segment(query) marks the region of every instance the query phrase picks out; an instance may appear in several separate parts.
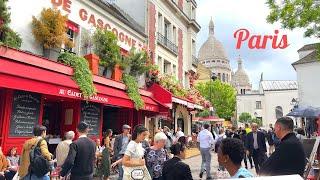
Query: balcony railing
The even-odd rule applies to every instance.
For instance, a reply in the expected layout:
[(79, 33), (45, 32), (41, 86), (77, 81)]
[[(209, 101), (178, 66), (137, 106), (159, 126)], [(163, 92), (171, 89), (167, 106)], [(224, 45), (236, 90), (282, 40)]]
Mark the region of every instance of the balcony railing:
[(158, 43), (159, 43), (167, 49), (176, 55), (178, 55), (178, 50), (177, 46), (173, 43), (166, 37), (160, 33), (159, 32), (157, 33), (158, 37), (157, 39)]
[(192, 66), (193, 64), (196, 68), (197, 67), (199, 62), (197, 56), (196, 58), (193, 54), (192, 57)]

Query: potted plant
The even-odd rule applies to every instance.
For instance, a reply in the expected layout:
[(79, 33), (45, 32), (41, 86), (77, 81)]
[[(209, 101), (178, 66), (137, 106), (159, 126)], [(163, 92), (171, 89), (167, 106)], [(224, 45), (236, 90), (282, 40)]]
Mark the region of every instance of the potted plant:
[(107, 77), (107, 78), (111, 78), (112, 72), (120, 56), (120, 48), (117, 43), (117, 38), (115, 34), (110, 31), (99, 29), (97, 29), (94, 34), (93, 37), (94, 52), (98, 55), (100, 59), (100, 63), (99, 72), (103, 74), (100, 74)]
[(63, 16), (59, 10), (55, 9), (48, 8), (48, 9), (44, 8), (42, 11), (39, 19), (33, 16), (32, 25), (32, 32), (37, 42), (38, 41), (43, 47), (43, 52), (44, 56), (52, 60), (56, 61), (59, 55), (61, 48), (63, 44), (67, 47), (73, 47), (73, 43), (69, 40), (66, 34), (67, 30), (66, 25), (66, 23), (68, 20), (67, 16)]

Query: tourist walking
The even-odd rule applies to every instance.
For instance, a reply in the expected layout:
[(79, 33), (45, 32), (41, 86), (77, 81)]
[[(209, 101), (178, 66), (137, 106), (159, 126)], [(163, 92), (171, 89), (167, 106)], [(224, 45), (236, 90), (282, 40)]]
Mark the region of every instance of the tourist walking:
[(276, 135), (281, 141), (279, 145), (276, 149), (274, 153), (268, 158), (261, 168), (260, 174), (263, 175), (273, 176), (282, 175), (298, 174), (303, 177), (303, 175), (306, 163), (306, 158), (303, 146), (299, 140), (293, 132), (294, 123), (292, 119), (288, 117), (282, 117), (276, 121), (274, 130)]
[(268, 129), (267, 137), (267, 141), (269, 145), (269, 156), (274, 152), (275, 148), (275, 136), (277, 135), (275, 135), (273, 127), (271, 126), (269, 130)]
[(111, 129), (107, 129), (106, 134), (104, 140), (104, 147), (105, 147), (102, 152), (102, 155), (101, 164), (98, 170), (98, 173), (101, 178), (102, 176), (104, 180), (108, 180), (108, 179), (110, 175), (111, 165), (110, 156), (112, 153), (111, 143), (112, 133), (113, 133)]
[(36, 165), (29, 162), (33, 159), (30, 159), (30, 153), (33, 148), (40, 148), (41, 154), (46, 160), (51, 161), (53, 155), (49, 152), (48, 148), (47, 143), (44, 139), (46, 136), (46, 127), (44, 126), (36, 125), (33, 130), (33, 134), (34, 136), (33, 138), (28, 140), (24, 143), (22, 151), (21, 160), (18, 172), (19, 172), (20, 179), (27, 180), (31, 180), (29, 179), (36, 180), (48, 180), (50, 179), (48, 175), (49, 171), (49, 167), (42, 167), (41, 170), (43, 170), (47, 171), (46, 174), (45, 174), (41, 176), (37, 176), (35, 171), (38, 170), (33, 167)]
[(212, 179), (211, 174), (211, 150), (213, 146), (214, 142), (214, 140), (212, 134), (209, 130), (209, 124), (204, 124), (204, 128), (198, 135), (197, 141), (200, 143), (200, 151), (202, 159), (201, 168), (199, 176), (201, 179), (205, 170), (206, 172), (207, 179)]
[(178, 141), (180, 137), (184, 137), (185, 136), (184, 132), (183, 132), (181, 127), (178, 127), (177, 131), (175, 135), (175, 142), (179, 142)]
[[(131, 127), (128, 125), (123, 125), (122, 127), (123, 133), (117, 136), (116, 136), (114, 144), (114, 155), (113, 160), (116, 161), (123, 158), (121, 157), (123, 157), (126, 150), (128, 144), (130, 140), (130, 131)], [(121, 163), (118, 165), (119, 171), (119, 180), (122, 180), (123, 174), (123, 169)]]
[(123, 174), (123, 179), (125, 180), (136, 179), (151, 180), (151, 178), (146, 166), (146, 163), (144, 157), (145, 150), (142, 146), (141, 142), (145, 139), (148, 134), (148, 129), (147, 129), (142, 125), (137, 125), (134, 129), (133, 133), (132, 134), (132, 139), (127, 146), (126, 150), (122, 159), (123, 169), (124, 173)]
[(162, 178), (162, 171), (165, 160), (166, 162), (169, 158), (168, 155), (165, 149), (164, 148), (167, 140), (167, 136), (164, 133), (160, 132), (154, 136), (154, 145), (146, 149), (145, 155), (146, 165), (150, 175), (153, 180), (161, 180)]
[(73, 139), (74, 139), (75, 135), (74, 131), (69, 131), (65, 133), (65, 140), (59, 143), (56, 149), (56, 152), (57, 166), (60, 167), (64, 164), (65, 160), (67, 157), (69, 152), (70, 144), (71, 144)]
[(164, 163), (162, 172), (163, 180), (191, 180), (193, 179), (189, 165), (188, 165), (181, 161), (182, 157), (183, 158), (185, 151), (185, 146), (178, 142), (179, 143), (173, 144), (170, 148), (171, 152), (174, 156), (173, 158), (165, 162)]
[(85, 122), (80, 122), (77, 127), (77, 131), (79, 135), (79, 139), (78, 139), (72, 143), (70, 145), (69, 153), (63, 165), (62, 166), (62, 170), (60, 174), (63, 177), (67, 176), (67, 175), (71, 170), (70, 180), (92, 180), (93, 178), (93, 174), (95, 158), (96, 149), (95, 142), (89, 138), (87, 136), (89, 132), (89, 125)]
[(164, 131), (164, 132), (167, 137), (166, 144), (165, 143), (165, 148), (169, 153), (170, 151), (170, 147), (172, 146), (173, 142), (173, 138), (172, 133), (171, 133), (169, 128), (166, 126), (165, 125), (163, 129)]
[(8, 164), (8, 170), (5, 174), (6, 180), (12, 180), (15, 175), (17, 172), (19, 165), (20, 158), (18, 154), (17, 153), (17, 149), (16, 147), (12, 147), (9, 152), (9, 155), (7, 156)]
[(246, 145), (247, 153), (248, 157), (250, 154), (253, 158), (253, 159), (257, 174), (259, 173), (260, 168), (262, 164), (266, 159), (266, 151), (267, 153), (265, 137), (264, 133), (261, 132), (256, 129), (258, 129), (258, 125), (256, 123), (252, 123), (251, 128), (252, 126), (252, 132), (248, 133), (246, 141)]
[(222, 166), (226, 168), (232, 178), (248, 178), (253, 177), (253, 174), (246, 169), (242, 167), (241, 168), (241, 163), (244, 157), (245, 151), (244, 145), (243, 145), (242, 141), (236, 138), (227, 138), (222, 140), (221, 144), (218, 151), (218, 161)]
[[(254, 167), (253, 164), (252, 156), (251, 155), (246, 153), (247, 149), (245, 149), (244, 156), (243, 160), (245, 165), (245, 168), (248, 169), (248, 160), (250, 164), (250, 169), (252, 169)], [(244, 146), (245, 144), (246, 146), (246, 141), (247, 135), (245, 130), (243, 128), (243, 130), (241, 129), (239, 133), (240, 133), (240, 138)]]

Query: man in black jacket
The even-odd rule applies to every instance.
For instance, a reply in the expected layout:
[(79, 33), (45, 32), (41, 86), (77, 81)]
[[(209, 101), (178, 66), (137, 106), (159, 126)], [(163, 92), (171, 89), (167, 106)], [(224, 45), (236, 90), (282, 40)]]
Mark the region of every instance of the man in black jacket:
[(303, 175), (306, 163), (306, 158), (304, 150), (302, 145), (300, 141), (296, 137), (293, 131), (294, 124), (292, 119), (288, 117), (282, 117), (276, 121), (274, 130), (276, 135), (281, 141), (279, 145), (276, 149), (274, 153), (268, 158), (261, 168), (260, 175), (267, 175), (271, 176), (282, 175), (298, 174), (303, 177)]
[(77, 128), (77, 130), (79, 134), (79, 139), (70, 144), (70, 149), (67, 157), (65, 162), (62, 166), (61, 176), (64, 177), (71, 171), (71, 175), (70, 179), (73, 180), (92, 180), (93, 178), (93, 170), (94, 166), (95, 158), (96, 147), (94, 141), (87, 137), (87, 135), (89, 131), (89, 126), (88, 124), (84, 122), (80, 122)]
[(267, 158), (266, 153), (267, 151), (266, 146), (266, 142), (264, 133), (257, 130), (258, 126), (256, 123), (252, 123), (251, 128), (252, 126), (252, 132), (248, 133), (246, 140), (246, 144), (247, 154), (248, 156), (250, 154), (253, 158), (253, 159), (257, 174), (259, 173), (260, 168), (262, 164), (266, 159)]

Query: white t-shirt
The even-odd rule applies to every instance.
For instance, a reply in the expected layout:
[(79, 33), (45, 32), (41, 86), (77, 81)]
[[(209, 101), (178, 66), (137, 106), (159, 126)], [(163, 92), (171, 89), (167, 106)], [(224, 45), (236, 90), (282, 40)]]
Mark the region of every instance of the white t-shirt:
[[(145, 150), (144, 149), (142, 146), (142, 143), (136, 143), (135, 141), (131, 140), (127, 146), (126, 150), (124, 154), (125, 155), (129, 156), (132, 161), (138, 160), (143, 158)], [(131, 177), (131, 172), (135, 169), (146, 169), (146, 167), (144, 166), (133, 167), (129, 167), (123, 166), (124, 174), (124, 178), (122, 179), (129, 179), (126, 177)], [(149, 173), (148, 175), (150, 176)]]

